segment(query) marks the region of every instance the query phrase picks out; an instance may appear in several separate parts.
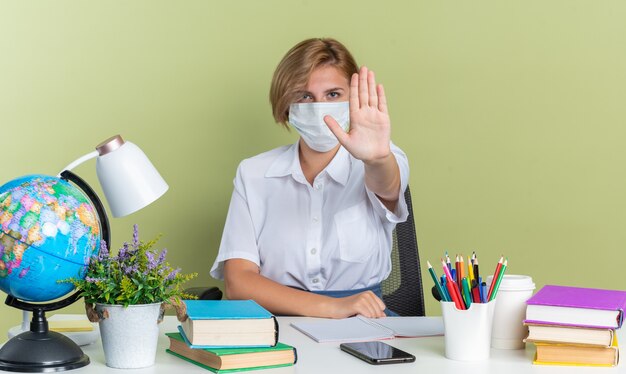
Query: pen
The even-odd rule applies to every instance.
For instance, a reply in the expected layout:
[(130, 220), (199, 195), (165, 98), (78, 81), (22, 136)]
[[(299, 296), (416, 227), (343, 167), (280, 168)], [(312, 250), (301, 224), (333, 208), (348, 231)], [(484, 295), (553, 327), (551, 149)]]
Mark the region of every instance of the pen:
[(493, 291), (494, 286), (496, 282), (498, 274), (502, 265), (503, 260), (503, 256), (502, 255), (498, 263), (494, 272), (487, 296), (487, 300), (491, 300), (491, 296)]
[(477, 258), (475, 255), (473, 263), (474, 277), (476, 279), (478, 279), (480, 277), (479, 272), (479, 263)]
[(472, 282), (471, 289), (473, 302), (481, 303), (480, 290), (479, 283), (475, 278)]
[(477, 281), (477, 286), (479, 294), (479, 302), (483, 303), (484, 301), (483, 291), (482, 284), (482, 277), (479, 277)]
[[(497, 280), (495, 282), (495, 286), (491, 295), (490, 300), (489, 298), (490, 301), (496, 298), (496, 295), (498, 291), (501, 282), (508, 263), (508, 259), (507, 261), (506, 258), (500, 269)], [(494, 282), (492, 279), (492, 283)]]
[(447, 283), (447, 279), (445, 275), (445, 274), (441, 276), (441, 286), (443, 291), (446, 296), (447, 301), (452, 301), (452, 299), (449, 293), (448, 292), (446, 284)]
[(486, 282), (481, 282), (482, 300), (483, 303), (487, 303), (487, 293)]
[(436, 289), (440, 296), (441, 300), (446, 301), (451, 301), (447, 299), (445, 294), (441, 286), (437, 280), (437, 278), (436, 274), (429, 261), (427, 261), (428, 269), (429, 272), (435, 284)]

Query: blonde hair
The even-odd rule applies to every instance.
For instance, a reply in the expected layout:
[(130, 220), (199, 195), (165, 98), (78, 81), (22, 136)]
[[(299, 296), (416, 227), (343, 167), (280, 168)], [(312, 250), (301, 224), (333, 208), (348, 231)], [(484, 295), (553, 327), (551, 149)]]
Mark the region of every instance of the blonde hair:
[(302, 41), (289, 50), (278, 65), (274, 73), (270, 90), (270, 100), (275, 121), (288, 128), (288, 116), (290, 104), (297, 101), (305, 87), (311, 74), (316, 68), (326, 65), (334, 66), (346, 75), (349, 81), (353, 73), (358, 73), (358, 67), (353, 57), (344, 45), (332, 38), (313, 38)]

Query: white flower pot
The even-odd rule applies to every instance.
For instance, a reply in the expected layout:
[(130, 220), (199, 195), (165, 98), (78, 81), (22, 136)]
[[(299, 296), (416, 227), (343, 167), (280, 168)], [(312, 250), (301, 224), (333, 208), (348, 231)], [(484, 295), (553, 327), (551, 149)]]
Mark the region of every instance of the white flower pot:
[(95, 308), (101, 318), (99, 325), (106, 363), (109, 367), (126, 369), (147, 367), (153, 365), (155, 361), (159, 329), (158, 322), (162, 317), (160, 307), (162, 303), (131, 305), (127, 307), (119, 305), (97, 304)]

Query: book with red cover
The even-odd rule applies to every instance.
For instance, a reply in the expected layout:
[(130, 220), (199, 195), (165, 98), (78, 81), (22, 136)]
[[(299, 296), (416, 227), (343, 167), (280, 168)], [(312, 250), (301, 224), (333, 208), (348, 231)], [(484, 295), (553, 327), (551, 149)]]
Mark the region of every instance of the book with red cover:
[(526, 323), (554, 324), (604, 328), (618, 328), (622, 326), (626, 304), (626, 291), (551, 285), (546, 285), (527, 301)]

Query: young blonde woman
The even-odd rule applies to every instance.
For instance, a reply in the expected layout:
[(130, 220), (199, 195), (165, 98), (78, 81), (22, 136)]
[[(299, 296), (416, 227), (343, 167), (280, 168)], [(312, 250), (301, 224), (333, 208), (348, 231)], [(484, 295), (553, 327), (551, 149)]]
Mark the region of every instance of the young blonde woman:
[(390, 122), (383, 86), (376, 84), (374, 73), (365, 67), (359, 69), (347, 48), (334, 39), (308, 39), (294, 46), (278, 64), (271, 83), (270, 98), (275, 120), (286, 127), (293, 126), (301, 137), (295, 144), (283, 146), (242, 161), (237, 170), (232, 197), (217, 258), (211, 270), (212, 277), (224, 280), (228, 299), (253, 299), (275, 314), (343, 318), (359, 314), (368, 317), (381, 317), (389, 313), (381, 298), (380, 284), (391, 271), (392, 231), (396, 224), (405, 220), (408, 214), (403, 195), (409, 176), (408, 162), (404, 153), (390, 141)]

